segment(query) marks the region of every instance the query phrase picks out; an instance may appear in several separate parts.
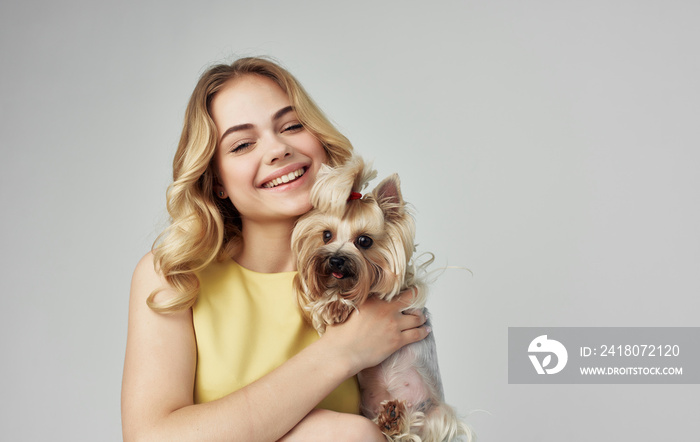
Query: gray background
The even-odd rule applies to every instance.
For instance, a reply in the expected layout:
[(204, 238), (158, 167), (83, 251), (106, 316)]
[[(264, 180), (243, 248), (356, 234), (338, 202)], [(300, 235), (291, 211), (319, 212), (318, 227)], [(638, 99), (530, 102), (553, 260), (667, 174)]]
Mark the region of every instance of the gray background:
[(131, 271), (165, 224), (164, 193), (187, 99), (199, 75), (211, 63), (259, 53), (274, 56), (293, 72), (366, 158), (373, 159), (382, 176), (397, 171), (403, 179), (405, 198), (416, 206), (420, 248), (436, 254), (438, 265), (468, 267), (473, 273), (448, 269), (435, 284), (431, 302), (448, 400), (466, 414), (482, 441), (578, 441), (689, 440), (697, 437), (698, 385), (507, 385), (507, 326), (698, 326), (700, 243), (700, 173), (699, 3), (695, 1), (464, 1), (242, 2), (122, 1), (3, 1), (0, 6), (0, 138), (2, 145), (0, 185), (2, 259), (0, 285), (3, 300), (0, 438), (7, 440), (120, 440), (119, 397)]

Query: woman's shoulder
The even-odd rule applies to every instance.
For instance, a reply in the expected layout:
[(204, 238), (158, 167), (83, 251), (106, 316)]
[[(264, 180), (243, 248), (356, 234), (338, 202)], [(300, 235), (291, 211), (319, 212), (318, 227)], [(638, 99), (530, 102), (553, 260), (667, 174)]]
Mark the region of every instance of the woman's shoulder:
[(158, 291), (157, 296), (158, 300), (162, 301), (164, 297), (177, 296), (175, 291), (158, 268), (154, 253), (150, 250), (137, 263), (133, 273), (131, 287), (132, 297), (136, 297), (144, 301), (154, 292)]
[(155, 261), (155, 257), (152, 251), (148, 251), (138, 262), (134, 270), (133, 275), (132, 281), (141, 281), (145, 282), (146, 280), (161, 279), (162, 277), (161, 273), (156, 269)]
[(150, 250), (140, 258), (136, 265), (136, 271), (142, 270), (153, 269), (153, 265), (155, 261), (154, 252)]

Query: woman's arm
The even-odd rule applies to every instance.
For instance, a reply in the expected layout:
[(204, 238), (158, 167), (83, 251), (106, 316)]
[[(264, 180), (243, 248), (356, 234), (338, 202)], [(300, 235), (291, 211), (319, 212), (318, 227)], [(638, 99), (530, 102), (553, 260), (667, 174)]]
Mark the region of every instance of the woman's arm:
[(360, 415), (343, 413), (322, 409), (314, 409), (298, 424), (278, 442), (325, 442), (332, 441), (355, 442), (385, 442), (386, 438), (375, 423)]
[[(139, 262), (133, 276), (130, 301), (128, 334), (122, 391), (123, 440), (208, 440), (276, 441), (290, 431), (324, 398), (342, 382), (362, 369), (377, 364), (403, 345), (422, 339), (427, 335), (422, 315), (401, 315), (402, 303), (367, 302), (360, 314), (355, 313), (344, 323), (329, 328), (323, 337), (300, 352), (277, 369), (253, 383), (216, 401), (195, 405), (193, 401), (196, 349), (191, 310), (168, 315), (155, 313), (146, 306), (146, 299), (154, 289), (168, 285), (154, 269), (152, 255), (148, 254)], [(157, 296), (173, 295), (166, 290)]]

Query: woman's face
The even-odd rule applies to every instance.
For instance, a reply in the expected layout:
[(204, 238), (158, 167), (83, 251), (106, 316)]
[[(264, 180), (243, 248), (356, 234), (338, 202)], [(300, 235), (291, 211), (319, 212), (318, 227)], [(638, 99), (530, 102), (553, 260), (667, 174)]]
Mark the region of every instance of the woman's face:
[(215, 189), (218, 196), (222, 190), (232, 202), (240, 214), (243, 222), (272, 222), (296, 218), (311, 209), (309, 194), (319, 168), (327, 159), (327, 154), (319, 140), (303, 127), (285, 92), (273, 80), (255, 75), (247, 75), (230, 81), (214, 97), (211, 104), (211, 112), (219, 137), (214, 163), (219, 179)]

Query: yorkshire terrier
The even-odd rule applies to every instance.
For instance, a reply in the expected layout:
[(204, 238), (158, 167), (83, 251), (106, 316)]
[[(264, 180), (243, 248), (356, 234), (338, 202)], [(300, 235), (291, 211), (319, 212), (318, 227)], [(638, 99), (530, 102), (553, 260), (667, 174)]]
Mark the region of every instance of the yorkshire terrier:
[[(323, 334), (327, 325), (342, 322), (371, 295), (389, 301), (403, 291), (411, 289), (414, 295), (413, 303), (405, 310), (422, 309), (426, 315), (426, 286), (418, 276), (424, 265), (419, 266), (413, 261), (415, 224), (401, 195), (399, 177), (395, 174), (382, 181), (373, 191), (363, 196), (359, 194), (377, 174), (358, 157), (354, 157), (338, 169), (323, 166), (311, 191), (312, 210), (297, 222), (292, 237), (292, 247), (296, 254), (298, 273), (294, 281), (300, 306), (318, 333)], [(361, 413), (376, 423), (389, 441), (433, 442), (452, 441), (461, 436), (471, 441), (471, 432), (468, 426), (458, 419), (453, 409), (445, 403), (434, 338), (432, 331), (427, 338), (398, 350), (378, 366), (366, 369), (358, 374), (361, 391)]]

